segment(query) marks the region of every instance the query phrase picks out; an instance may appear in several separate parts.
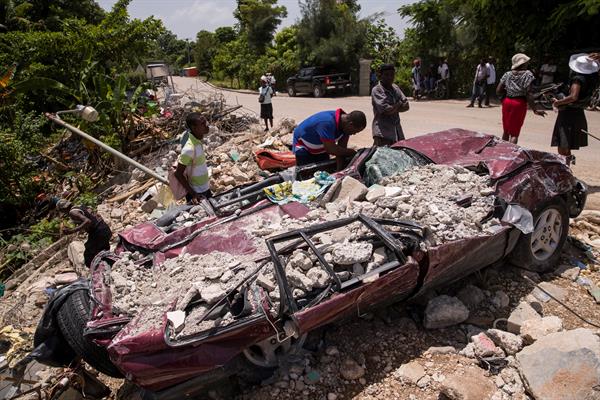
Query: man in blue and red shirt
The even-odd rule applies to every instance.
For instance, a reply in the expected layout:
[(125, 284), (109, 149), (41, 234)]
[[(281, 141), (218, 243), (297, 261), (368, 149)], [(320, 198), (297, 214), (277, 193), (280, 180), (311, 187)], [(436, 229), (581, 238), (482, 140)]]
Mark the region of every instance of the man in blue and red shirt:
[(355, 150), (347, 148), (349, 137), (363, 130), (366, 126), (366, 115), (360, 111), (353, 111), (348, 114), (341, 109), (327, 111), (322, 111), (311, 116), (298, 125), (294, 131), (293, 144), (293, 149), (296, 159), (296, 165), (300, 166), (329, 160), (330, 154), (336, 156), (338, 171), (344, 167), (345, 159), (355, 155)]

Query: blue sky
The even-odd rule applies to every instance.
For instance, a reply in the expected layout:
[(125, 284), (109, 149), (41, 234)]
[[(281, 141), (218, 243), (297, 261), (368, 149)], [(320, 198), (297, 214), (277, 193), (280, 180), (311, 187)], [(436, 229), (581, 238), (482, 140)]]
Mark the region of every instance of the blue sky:
[[(151, 16), (161, 19), (166, 27), (182, 39), (188, 38), (193, 39), (198, 31), (205, 29), (211, 31), (220, 26), (229, 26), (235, 23), (232, 13), (236, 5), (236, 0), (133, 0), (129, 7), (129, 12), (132, 17), (142, 19)], [(386, 22), (394, 28), (399, 35), (403, 37), (403, 32), (407, 24), (395, 11), (402, 5), (414, 2), (414, 0), (360, 0), (361, 8), (361, 16), (366, 16), (382, 12)], [(300, 12), (297, 0), (279, 0), (279, 4), (284, 5), (288, 11), (288, 16), (282, 23), (281, 27), (289, 26), (299, 18)], [(110, 9), (117, 0), (96, 0), (104, 9)]]

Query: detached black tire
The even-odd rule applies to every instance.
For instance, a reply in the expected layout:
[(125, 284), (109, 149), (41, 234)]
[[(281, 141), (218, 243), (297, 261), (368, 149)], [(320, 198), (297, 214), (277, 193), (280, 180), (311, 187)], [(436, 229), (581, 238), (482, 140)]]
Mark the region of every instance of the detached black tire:
[(111, 361), (105, 348), (97, 345), (90, 340), (84, 337), (84, 331), (91, 313), (91, 300), (86, 290), (77, 290), (68, 297), (60, 308), (56, 318), (62, 334), (66, 341), (76, 354), (84, 359), (90, 366), (107, 375), (119, 378), (123, 377), (122, 373), (117, 369)]
[(523, 268), (537, 272), (544, 272), (554, 267), (560, 258), (561, 252), (567, 237), (569, 225), (569, 218), (566, 204), (562, 198), (557, 197), (543, 203), (537, 208), (533, 214), (534, 220), (534, 232), (530, 234), (520, 236), (517, 244), (509, 258), (512, 263)]

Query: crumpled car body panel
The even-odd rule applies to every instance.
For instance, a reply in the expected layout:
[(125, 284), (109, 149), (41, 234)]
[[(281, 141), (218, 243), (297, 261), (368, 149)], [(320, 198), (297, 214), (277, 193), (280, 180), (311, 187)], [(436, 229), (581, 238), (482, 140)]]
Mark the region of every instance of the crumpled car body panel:
[[(341, 318), (360, 314), (371, 307), (415, 296), (426, 290), (454, 281), (501, 259), (512, 250), (520, 232), (506, 224), (492, 234), (451, 242), (428, 248), (424, 254), (412, 255), (404, 265), (372, 282), (367, 282), (354, 289), (332, 295), (318, 304), (290, 315), (301, 332), (307, 332)], [(398, 142), (393, 146), (413, 149), (438, 164), (457, 165), (478, 170), (486, 169), (496, 187), (496, 195), (508, 202), (518, 203), (532, 212), (540, 202), (558, 195), (564, 195), (573, 190), (577, 181), (559, 156), (525, 149), (502, 141), (493, 136), (459, 129), (451, 129)], [(200, 341), (177, 347), (170, 347), (165, 340), (166, 316), (161, 326), (131, 335), (144, 315), (140, 315), (117, 333), (108, 347), (113, 362), (132, 381), (151, 390), (159, 390), (173, 386), (205, 372), (220, 368), (249, 346), (274, 335), (273, 328), (267, 320), (258, 318)], [(238, 225), (257, 217), (252, 213), (238, 220), (210, 228), (185, 245), (164, 249), (177, 243), (192, 233), (218, 221), (215, 217), (167, 235), (151, 223), (142, 224), (119, 234), (124, 247), (142, 249), (154, 257), (155, 264), (182, 253), (205, 254), (216, 250), (238, 254), (253, 255), (257, 259), (268, 254), (264, 245), (257, 245)], [(98, 301), (89, 326), (109, 326), (112, 321), (123, 324), (110, 313), (111, 296), (101, 281), (102, 262), (93, 273), (94, 293)], [(272, 206), (256, 210), (264, 216), (271, 213), (299, 218), (306, 214), (308, 208), (295, 202), (284, 206)], [(348, 175), (359, 178), (360, 165), (365, 161), (367, 152), (362, 152), (345, 170), (333, 175), (338, 178)]]

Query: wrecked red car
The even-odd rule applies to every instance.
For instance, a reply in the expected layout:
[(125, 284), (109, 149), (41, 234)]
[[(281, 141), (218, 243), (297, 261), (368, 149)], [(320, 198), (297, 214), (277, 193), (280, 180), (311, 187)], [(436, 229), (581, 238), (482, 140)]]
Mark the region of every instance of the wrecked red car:
[[(448, 175), (452, 180), (474, 188), (475, 197), (458, 191), (449, 201), (465, 211), (479, 203), (482, 211), (474, 214), (475, 222), (469, 225), (458, 217), (445, 219), (444, 212), (428, 206), (426, 201), (416, 207), (401, 203), (402, 198), (409, 202), (420, 182), (414, 176), (377, 190), (371, 196), (370, 204), (349, 202), (317, 212), (300, 203), (274, 204), (265, 199), (263, 187), (285, 180), (276, 175), (262, 183), (237, 189), (211, 200), (215, 216), (168, 232), (154, 223), (145, 223), (121, 233), (117, 254), (100, 254), (93, 263), (91, 283), (82, 283), (52, 307), (62, 340), (68, 345), (68, 357), (72, 352), (108, 375), (123, 376), (145, 390), (147, 398), (174, 399), (203, 393), (205, 385), (227, 376), (242, 376), (277, 367), (282, 358), (300, 350), (309, 334), (339, 319), (361, 315), (373, 308), (413, 298), (426, 291), (454, 281), (507, 257), (514, 263), (540, 272), (557, 261), (567, 236), (569, 219), (579, 214), (585, 205), (586, 189), (572, 174), (560, 156), (522, 148), (486, 134), (454, 129), (400, 141), (391, 148), (400, 157), (385, 165), (371, 165), (379, 149), (362, 149), (344, 170), (333, 175), (339, 181), (346, 177), (371, 182), (379, 173), (386, 183), (386, 168), (406, 163), (406, 168), (430, 168), (423, 173)], [(414, 215), (427, 222), (428, 213), (438, 213), (436, 227), (398, 216)], [(144, 302), (135, 297), (140, 285), (150, 289)], [(441, 229), (464, 223), (464, 231), (443, 233)], [(340, 216), (325, 221), (312, 217), (329, 212)], [(281, 230), (267, 231), (262, 221), (270, 221)], [(470, 229), (481, 229), (479, 234), (469, 235)], [(376, 215), (368, 215), (370, 209), (377, 209)], [(184, 291), (171, 298), (175, 289)], [(490, 189), (481, 190), (481, 181)]]

